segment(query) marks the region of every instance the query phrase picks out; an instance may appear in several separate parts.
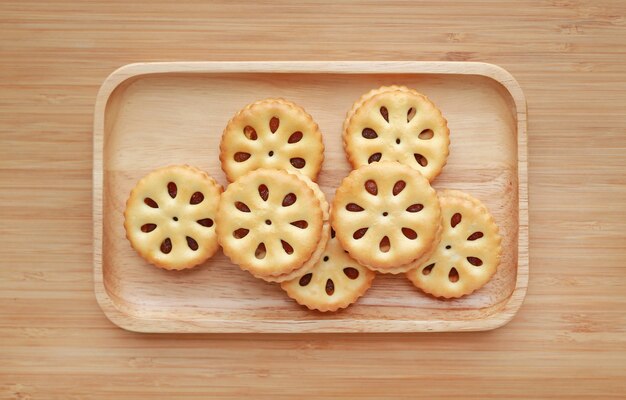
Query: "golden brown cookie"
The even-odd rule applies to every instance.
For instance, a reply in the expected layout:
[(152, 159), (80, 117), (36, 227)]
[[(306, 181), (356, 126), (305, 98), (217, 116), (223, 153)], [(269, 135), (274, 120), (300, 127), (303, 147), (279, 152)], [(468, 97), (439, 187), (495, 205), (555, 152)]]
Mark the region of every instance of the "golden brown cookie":
[(403, 164), (396, 162), (382, 162), (363, 166), (351, 172), (342, 182), (336, 193), (332, 206), (331, 223), (342, 245), (359, 263), (377, 271), (385, 273), (394, 273), (405, 272), (412, 268), (411, 264), (430, 251), (439, 234), (441, 219), (440, 208), (435, 191), (419, 172)]
[(280, 285), (292, 299), (312, 310), (327, 311), (335, 311), (341, 308), (345, 308), (353, 303), (369, 289), (375, 276), (374, 272), (360, 265), (350, 257), (333, 235), (324, 252), (323, 256), (311, 270), (300, 274), (292, 280), (284, 282)]
[(259, 278), (270, 280), (292, 272), (299, 268), (313, 256), (322, 236), (324, 211), (314, 191), (298, 176), (282, 170), (268, 169), (258, 169), (247, 174), (230, 184), (221, 197), (217, 219), (217, 235), (224, 252), (233, 262)]
[(493, 218), (483, 203), (467, 194), (459, 191), (446, 190), (439, 193), (439, 197), (443, 216), (443, 230), (442, 237), (433, 255), (415, 269), (408, 272), (407, 276), (416, 286), (424, 291), (437, 297), (454, 298), (469, 294), (480, 288), (488, 282), (495, 273), (500, 262), (501, 248), (501, 238)]
[(154, 171), (142, 178), (131, 192), (124, 211), (126, 236), (139, 255), (151, 263), (164, 269), (175, 270), (190, 268), (203, 262), (215, 254), (218, 248), (215, 225), (215, 221), (222, 187), (204, 172), (189, 165), (165, 167)]
[(414, 90), (401, 86), (390, 86), (376, 89), (362, 96), (347, 114), (344, 124), (343, 141), (348, 159), (354, 168), (380, 161), (398, 161), (418, 170), (430, 181), (434, 180), (446, 163), (449, 151), (449, 131), (446, 120), (439, 109), (424, 95)]
[(266, 99), (250, 104), (240, 111), (231, 119), (224, 130), (220, 146), (220, 158), (222, 168), (231, 182), (251, 171), (260, 168), (270, 168), (297, 171), (315, 181), (322, 164), (324, 147), (321, 133), (318, 126), (313, 119), (302, 107), (283, 99)]
[(322, 253), (325, 249), (329, 239), (331, 231), (329, 217), (329, 204), (324, 194), (317, 184), (307, 177), (297, 172), (287, 171), (288, 173), (296, 175), (300, 179), (304, 181), (310, 189), (314, 192), (317, 199), (319, 200), (322, 211), (323, 225), (320, 240), (312, 256), (307, 261), (303, 263), (301, 267), (289, 273), (281, 275), (275, 277), (271, 276), (256, 276), (269, 282), (281, 282), (293, 279), (297, 276), (304, 274), (313, 268), (321, 257)]

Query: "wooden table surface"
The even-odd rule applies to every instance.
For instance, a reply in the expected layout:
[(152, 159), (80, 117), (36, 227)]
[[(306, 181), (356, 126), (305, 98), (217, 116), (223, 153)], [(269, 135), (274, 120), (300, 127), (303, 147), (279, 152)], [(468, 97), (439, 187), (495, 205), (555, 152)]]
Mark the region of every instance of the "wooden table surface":
[[(199, 398), (322, 398), (448, 397), (509, 398), (593, 398), (626, 396), (626, 1), (551, 1), (385, 2), (257, 2), (111, 1), (1, 1), (0, 9), (0, 398), (180, 398), (183, 394)], [(93, 105), (99, 85), (116, 67), (132, 62), (172, 60), (465, 60), (497, 63), (511, 72), (523, 87), (528, 101), (530, 220), (530, 282), (526, 302), (511, 324), (491, 332), (446, 334), (152, 335), (132, 333), (117, 328), (104, 317), (94, 298), (92, 272), (91, 174)]]

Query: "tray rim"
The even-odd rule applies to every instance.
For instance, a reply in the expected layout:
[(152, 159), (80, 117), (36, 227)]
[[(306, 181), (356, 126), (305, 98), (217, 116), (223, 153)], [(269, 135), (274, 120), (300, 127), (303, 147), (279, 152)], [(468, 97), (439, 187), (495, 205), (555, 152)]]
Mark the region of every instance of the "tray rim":
[[(520, 85), (508, 71), (497, 65), (480, 62), (398, 61), (266, 61), (206, 62), (202, 61), (180, 62), (155, 62), (126, 64), (113, 72), (103, 81), (97, 95), (94, 109), (93, 136), (93, 206), (92, 210), (94, 291), (98, 304), (108, 319), (117, 326), (130, 331), (160, 333), (272, 333), (407, 332), (431, 332), (484, 331), (498, 328), (510, 322), (521, 307), (527, 292), (529, 272), (527, 138), (527, 106), (525, 96)], [(110, 96), (124, 81), (141, 76), (166, 73), (279, 73), (387, 74), (427, 74), (478, 75), (492, 79), (504, 87), (513, 100), (517, 122), (518, 190), (518, 262), (516, 283), (511, 296), (494, 306), (501, 305), (499, 310), (484, 318), (465, 320), (331, 320), (298, 321), (270, 320), (257, 321), (212, 319), (200, 324), (172, 319), (147, 319), (134, 316), (118, 307), (105, 287), (102, 264), (103, 216), (103, 186), (104, 116)]]

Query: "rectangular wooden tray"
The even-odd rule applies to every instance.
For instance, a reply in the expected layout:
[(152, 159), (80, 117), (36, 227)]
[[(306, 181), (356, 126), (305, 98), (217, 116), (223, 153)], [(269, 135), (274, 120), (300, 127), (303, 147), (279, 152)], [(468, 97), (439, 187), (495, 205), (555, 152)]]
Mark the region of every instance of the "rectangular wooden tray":
[[(396, 332), (489, 330), (506, 324), (520, 307), (526, 293), (528, 278), (528, 218), (526, 132), (526, 102), (521, 88), (508, 72), (492, 64), (460, 62), (178, 62), (133, 64), (118, 69), (105, 80), (96, 100), (94, 126), (94, 273), (96, 298), (109, 319), (124, 329), (145, 332)], [(287, 297), (278, 285), (261, 282), (231, 263), (221, 252), (199, 268), (181, 272), (162, 271), (146, 263), (132, 250), (124, 235), (123, 214), (126, 198), (139, 178), (155, 168), (170, 164), (188, 163), (205, 170), (225, 186), (227, 181), (220, 167), (218, 151), (221, 132), (232, 114), (247, 104), (265, 97), (284, 97), (301, 105), (314, 117), (324, 135), (325, 159), (318, 182), (330, 201), (339, 182), (350, 171), (341, 143), (341, 126), (347, 110), (360, 95), (378, 86), (394, 84), (409, 86), (428, 95), (447, 117), (451, 133), (450, 157), (443, 173), (436, 180), (433, 187), (464, 190), (484, 201), (493, 214), (503, 237), (503, 258), (497, 274), (483, 289), (463, 298), (444, 302), (422, 294), (402, 275), (378, 275), (371, 289), (355, 305), (334, 314), (308, 311)]]

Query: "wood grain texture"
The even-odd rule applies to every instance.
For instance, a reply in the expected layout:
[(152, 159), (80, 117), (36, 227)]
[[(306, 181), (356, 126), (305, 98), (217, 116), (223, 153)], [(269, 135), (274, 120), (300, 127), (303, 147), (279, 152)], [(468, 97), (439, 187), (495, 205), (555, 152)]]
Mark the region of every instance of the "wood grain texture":
[[(55, 2), (3, 1), (0, 5), (0, 235), (0, 398), (243, 398), (381, 398), (395, 396), (406, 398), (623, 398), (626, 391), (626, 157), (626, 50), (626, 3), (616, 0), (525, 0), (513, 2), (490, 1), (392, 2), (147, 2)], [(262, 60), (434, 60), (485, 61), (503, 66), (517, 78), (528, 100), (531, 275), (526, 299), (518, 315), (505, 327), (489, 332), (433, 334), (292, 334), (146, 335), (123, 331), (105, 319), (93, 296), (92, 259), (91, 187), (93, 106), (99, 86), (111, 71), (132, 61), (197, 61)]]
[[(94, 124), (94, 277), (97, 300), (111, 320), (128, 329), (145, 332), (388, 332), (490, 330), (508, 322), (523, 303), (528, 281), (528, 244), (526, 134), (526, 103), (520, 87), (506, 71), (492, 64), (460, 62), (393, 62), (191, 63), (136, 63), (117, 70), (103, 83), (96, 101)], [(157, 270), (130, 249), (123, 227), (123, 212), (130, 190), (143, 175), (163, 165), (187, 163), (200, 167), (226, 186), (218, 155), (221, 133), (229, 119), (242, 107), (264, 97), (284, 97), (304, 107), (320, 126), (325, 146), (325, 161), (317, 181), (330, 201), (336, 188), (351, 169), (343, 151), (341, 126), (352, 103), (370, 89), (399, 83), (422, 91), (442, 109), (452, 132), (451, 154), (443, 173), (435, 180), (435, 188), (461, 189), (483, 200), (492, 212), (503, 238), (503, 256), (496, 275), (482, 290), (458, 300), (440, 301), (417, 291), (404, 276), (379, 275), (360, 303), (340, 313), (324, 315), (306, 310), (290, 300), (278, 286), (258, 281), (231, 263), (221, 252), (195, 270), (175, 273)]]

